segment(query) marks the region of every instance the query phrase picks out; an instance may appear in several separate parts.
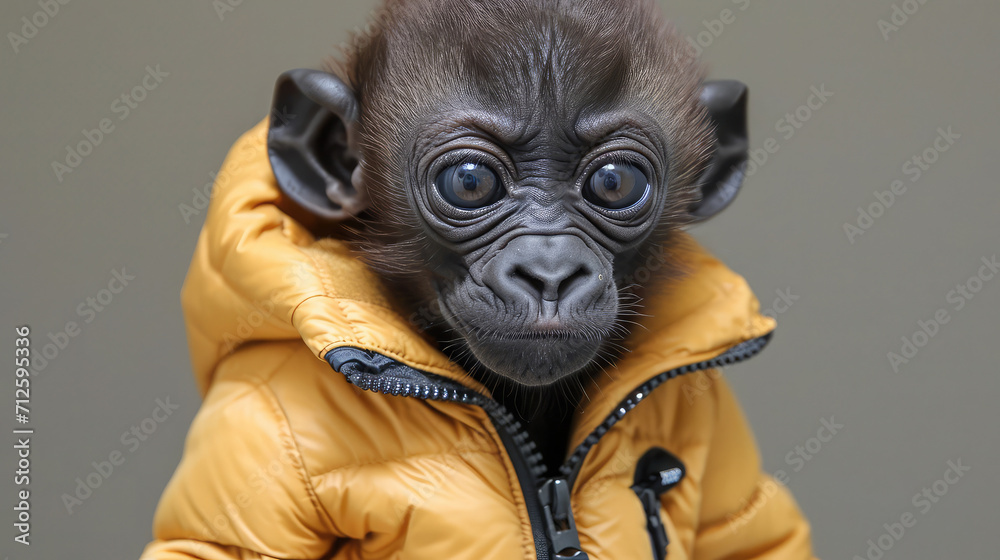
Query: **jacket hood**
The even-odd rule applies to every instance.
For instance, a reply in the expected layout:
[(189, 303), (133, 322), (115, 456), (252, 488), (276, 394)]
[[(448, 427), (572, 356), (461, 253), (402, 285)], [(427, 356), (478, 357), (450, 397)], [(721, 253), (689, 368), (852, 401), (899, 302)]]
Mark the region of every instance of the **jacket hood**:
[[(217, 178), (207, 216), (181, 296), (194, 370), (201, 393), (208, 392), (218, 363), (240, 345), (300, 338), (320, 360), (332, 349), (344, 346), (374, 351), (416, 369), (449, 378), (478, 391), (488, 392), (445, 356), (391, 305), (377, 276), (352, 254), (346, 243), (333, 239), (317, 239), (275, 205), (282, 196), (271, 169), (266, 146), (267, 124), (265, 120), (249, 131), (233, 146)], [(631, 350), (587, 391), (591, 399), (581, 410), (582, 427), (599, 423), (608, 409), (648, 379), (670, 369), (716, 357), (732, 347), (768, 334), (774, 327), (774, 321), (759, 314), (759, 304), (744, 280), (685, 236), (685, 245), (673, 251), (689, 272), (661, 294), (646, 299), (646, 317), (625, 345)]]

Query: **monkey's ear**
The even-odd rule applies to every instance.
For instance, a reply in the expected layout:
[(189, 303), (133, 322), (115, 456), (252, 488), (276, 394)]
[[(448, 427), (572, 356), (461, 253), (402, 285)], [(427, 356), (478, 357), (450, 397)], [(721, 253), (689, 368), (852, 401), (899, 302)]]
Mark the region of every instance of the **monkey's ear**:
[(276, 82), (267, 143), (270, 162), (278, 183), (289, 204), (282, 204), (283, 209), (308, 227), (325, 225), (357, 215), (367, 207), (367, 197), (361, 181), (356, 142), (356, 130), (359, 108), (354, 93), (340, 79), (326, 72), (304, 69), (297, 69), (283, 73)]
[(741, 188), (745, 175), (749, 146), (747, 128), (747, 111), (748, 89), (745, 84), (735, 80), (705, 81), (700, 100), (708, 109), (709, 116), (715, 125), (715, 144), (713, 157), (699, 180), (702, 199), (691, 208), (690, 212), (696, 221), (703, 221), (719, 213), (733, 201)]

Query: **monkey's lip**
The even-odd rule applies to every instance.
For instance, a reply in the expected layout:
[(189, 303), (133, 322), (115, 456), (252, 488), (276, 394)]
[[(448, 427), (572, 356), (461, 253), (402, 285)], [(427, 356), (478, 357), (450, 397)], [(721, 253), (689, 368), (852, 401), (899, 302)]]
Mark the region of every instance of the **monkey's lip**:
[(594, 339), (593, 333), (589, 336), (579, 330), (568, 328), (549, 328), (537, 326), (508, 332), (474, 332), (470, 338), (483, 342), (526, 341), (585, 341)]
[(467, 329), (472, 339), (484, 342), (524, 341), (590, 341), (600, 337), (592, 330), (588, 331), (570, 326), (563, 322), (555, 319), (544, 318), (507, 330), (488, 330), (476, 328)]
[(588, 336), (576, 331), (569, 330), (551, 331), (534, 331), (495, 335), (487, 338), (468, 339), (469, 347), (476, 359), (493, 372), (527, 386), (539, 386), (548, 385), (584, 369), (591, 363), (599, 351), (602, 342), (592, 335)]
[(577, 332), (566, 330), (560, 330), (556, 331), (545, 331), (523, 332), (504, 334), (499, 334), (487, 337), (479, 337), (478, 340), (489, 341), (526, 340), (534, 341), (571, 340), (585, 340), (588, 338)]

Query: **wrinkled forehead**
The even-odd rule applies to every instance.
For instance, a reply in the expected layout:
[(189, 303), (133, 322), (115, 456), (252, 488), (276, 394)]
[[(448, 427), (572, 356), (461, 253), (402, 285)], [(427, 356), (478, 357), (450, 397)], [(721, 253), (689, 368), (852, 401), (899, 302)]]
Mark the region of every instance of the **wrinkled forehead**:
[(433, 14), (401, 19), (388, 26), (369, 99), (382, 125), (403, 117), (410, 125), (436, 121), (441, 129), (454, 114), (468, 121), (473, 113), (492, 130), (508, 129), (504, 136), (519, 138), (547, 132), (560, 134), (570, 144), (586, 144), (586, 138), (572, 138), (576, 134), (584, 135), (588, 127), (598, 136), (602, 126), (609, 129), (635, 124), (637, 129), (674, 138), (693, 116), (691, 105), (696, 104), (700, 70), (677, 36), (669, 33), (660, 13), (643, 0), (564, 0), (560, 2), (499, 0), (489, 2), (441, 0)]
[(620, 100), (622, 95), (671, 70), (669, 47), (661, 14), (643, 0), (462, 0), (441, 0), (431, 3), (399, 3), (401, 9), (412, 10), (423, 4), (431, 13), (396, 12), (388, 28), (385, 61), (389, 66), (387, 87), (405, 88), (408, 82), (432, 97), (440, 92), (455, 92), (476, 99), (484, 106), (529, 108), (545, 104), (547, 110), (577, 111), (588, 106), (610, 105)]
[(563, 23), (500, 31), (488, 30), (476, 41), (454, 54), (460, 61), (460, 70), (455, 77), (466, 85), (465, 92), (485, 106), (514, 107), (526, 110), (540, 110), (561, 116), (578, 113), (589, 108), (609, 107), (619, 103), (629, 89), (634, 66), (639, 61), (631, 43), (621, 40), (614, 42), (593, 32)]
[(572, 19), (563, 18), (541, 23), (522, 22), (522, 27), (498, 30), (490, 28), (470, 30), (471, 37), (441, 59), (454, 61), (445, 69), (452, 81), (449, 104), (470, 107), (504, 116), (537, 130), (554, 126), (565, 128), (567, 133), (578, 131), (578, 124), (585, 128), (594, 120), (626, 108), (638, 114), (650, 101), (638, 76), (650, 77), (664, 70), (652, 67), (653, 60), (642, 55), (636, 43), (624, 39), (625, 32), (614, 27), (597, 29)]

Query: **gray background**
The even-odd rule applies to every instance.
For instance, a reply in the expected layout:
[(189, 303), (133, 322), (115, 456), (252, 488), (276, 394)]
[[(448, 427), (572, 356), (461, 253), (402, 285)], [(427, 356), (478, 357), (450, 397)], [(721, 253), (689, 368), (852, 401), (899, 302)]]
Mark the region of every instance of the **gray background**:
[[(891, 17), (893, 1), (694, 0), (663, 3), (681, 31), (694, 37), (729, 7), (735, 15), (702, 54), (713, 77), (739, 78), (751, 86), (753, 147), (774, 136), (780, 147), (750, 179), (736, 205), (695, 234), (748, 280), (768, 309), (781, 289), (799, 299), (776, 308), (780, 326), (773, 346), (755, 360), (727, 371), (756, 431), (767, 471), (786, 470), (792, 490), (814, 525), (816, 550), (823, 559), (865, 557), (868, 544), (909, 511), (917, 521), (883, 558), (997, 558), (998, 438), (997, 325), (1000, 277), (991, 281), (960, 311), (946, 300), (950, 291), (977, 274), (981, 259), (998, 253), (997, 142), (1000, 71), (1000, 2), (929, 0), (886, 40), (877, 23)], [(6, 37), (40, 9), (34, 0), (5, 0), (0, 8), (0, 109), (3, 115), (0, 149), (0, 350), (3, 430), (12, 430), (14, 325), (31, 324), (36, 350), (69, 321), (83, 322), (76, 309), (103, 288), (120, 267), (136, 278), (33, 378), (32, 541), (31, 549), (12, 543), (13, 472), (12, 435), (2, 445), (0, 559), (135, 558), (149, 538), (153, 508), (181, 454), (183, 438), (199, 403), (189, 366), (178, 295), (204, 214), (184, 219), (178, 205), (192, 203), (237, 136), (267, 114), (273, 79), (286, 68), (318, 65), (357, 26), (363, 26), (374, 2), (270, 2), (246, 0), (220, 18), (211, 2), (71, 1), (16, 53)], [(107, 116), (116, 128), (74, 171), (58, 181), (51, 164)], [(70, 515), (60, 498), (117, 449), (127, 460)], [(951, 318), (909, 362), (895, 372), (886, 357), (942, 307)], [(908, 189), (852, 243), (843, 229), (898, 178)], [(170, 74), (124, 121), (110, 108), (115, 99), (141, 82), (149, 64)], [(150, 416), (158, 397), (181, 407), (132, 453), (120, 442), (121, 434)], [(972, 468), (925, 514), (910, 501), (958, 459)], [(915, 182), (902, 166), (933, 144), (939, 127), (950, 127), (961, 138)], [(778, 121), (808, 101), (811, 87), (824, 85), (834, 95), (786, 140)], [(843, 428), (808, 461), (789, 458), (832, 416)]]

